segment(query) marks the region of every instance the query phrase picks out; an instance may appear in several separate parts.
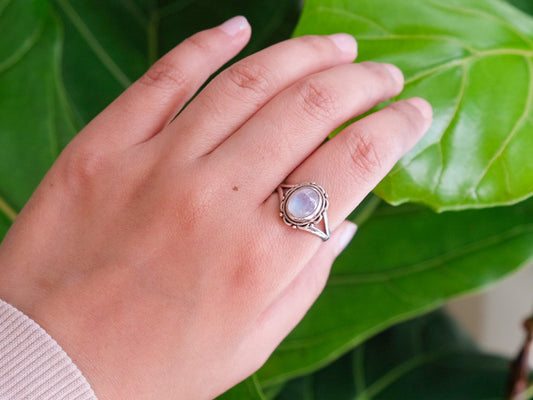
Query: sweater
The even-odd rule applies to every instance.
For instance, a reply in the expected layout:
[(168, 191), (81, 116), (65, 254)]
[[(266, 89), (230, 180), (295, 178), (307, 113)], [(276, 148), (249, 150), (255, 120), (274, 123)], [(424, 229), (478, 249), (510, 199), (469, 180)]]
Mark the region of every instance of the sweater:
[(55, 340), (33, 320), (12, 306), (0, 299), (0, 400), (98, 400), (89, 384), (80, 371)]

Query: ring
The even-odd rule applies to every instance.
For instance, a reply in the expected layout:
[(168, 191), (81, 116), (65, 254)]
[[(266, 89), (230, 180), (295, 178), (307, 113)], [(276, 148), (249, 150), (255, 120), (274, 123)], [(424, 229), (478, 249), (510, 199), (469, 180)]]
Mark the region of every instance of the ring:
[[(326, 211), (329, 205), (328, 196), (324, 189), (315, 183), (301, 183), (303, 184), (293, 185), (282, 184), (277, 188), (280, 199), (280, 215), (286, 224), (296, 229), (304, 230), (313, 234), (319, 237), (324, 241), (329, 239), (330, 233)], [(325, 230), (321, 230), (315, 226), (323, 220)]]

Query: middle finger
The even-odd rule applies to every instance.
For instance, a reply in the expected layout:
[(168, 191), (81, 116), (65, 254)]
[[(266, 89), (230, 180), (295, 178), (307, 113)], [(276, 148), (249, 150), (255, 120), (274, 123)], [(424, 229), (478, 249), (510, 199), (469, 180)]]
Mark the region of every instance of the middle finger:
[[(183, 111), (179, 116), (165, 131), (171, 141), (176, 141), (185, 154), (193, 158), (202, 156), (210, 152), (232, 134), (266, 103), (279, 92), (305, 76), (340, 64), (353, 62), (357, 48), (355, 40), (347, 34), (336, 34), (329, 36), (306, 36), (288, 40), (269, 47), (236, 63), (214, 78)], [(189, 135), (176, 135), (185, 128), (189, 131)]]
[(284, 179), (293, 170), (322, 142), (329, 133), (345, 122), (358, 115), (363, 113), (382, 101), (400, 93), (403, 87), (403, 76), (400, 70), (393, 65), (367, 62), (358, 64), (349, 64), (335, 67), (308, 77), (285, 90), (272, 100), (234, 134), (218, 147), (210, 156), (210, 161), (217, 165), (225, 165), (224, 170), (234, 171), (233, 180), (236, 186), (243, 187), (254, 201), (263, 202)]

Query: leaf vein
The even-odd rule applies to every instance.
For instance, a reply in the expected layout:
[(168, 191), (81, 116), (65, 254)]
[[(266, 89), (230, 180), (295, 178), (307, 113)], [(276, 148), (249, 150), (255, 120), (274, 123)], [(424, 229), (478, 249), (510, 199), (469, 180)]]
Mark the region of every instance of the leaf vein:
[(44, 30), (44, 22), (40, 24), (40, 25), (27, 40), (25, 40), (17, 50), (9, 57), (0, 63), (0, 75), (15, 65), (24, 58), (25, 55), (36, 45), (38, 41), (41, 37)]
[(182, 1), (177, 1), (175, 2), (159, 8), (155, 11), (159, 14), (161, 18), (164, 18), (176, 13), (182, 10), (195, 1), (193, 0), (180, 0)]
[(0, 6), (0, 16), (2, 16), (2, 14), (3, 14), (5, 10), (12, 1), (13, 0), (7, 0), (1, 5)]
[(514, 227), (506, 231), (500, 233), (456, 248), (418, 263), (405, 266), (400, 266), (390, 270), (384, 271), (360, 273), (338, 274), (331, 276), (328, 285), (349, 285), (370, 282), (381, 282), (388, 281), (395, 278), (399, 278), (410, 274), (423, 272), (432, 269), (441, 267), (443, 263), (447, 263), (468, 255), (505, 242), (513, 239), (518, 236), (533, 233), (533, 224), (529, 224), (522, 226)]
[(482, 181), (496, 160), (501, 157), (501, 156), (517, 133), (523, 125), (528, 120), (533, 104), (533, 64), (530, 59), (526, 58), (526, 62), (528, 66), (529, 78), (529, 87), (528, 96), (524, 108), (524, 110), (520, 117), (515, 124), (507, 137), (490, 160), (480, 175), (470, 192), (477, 198), (479, 187)]
[[(48, 137), (49, 141), (49, 145), (51, 164), (55, 161), (59, 154), (58, 139), (58, 128), (55, 121), (56, 101), (55, 96), (51, 95), (45, 97), (46, 104), (48, 108), (48, 114), (50, 115), (49, 122)], [(50, 81), (47, 85), (50, 93), (54, 93), (54, 86)]]
[(427, 40), (444, 41), (453, 42), (464, 48), (472, 53), (476, 53), (480, 51), (469, 45), (465, 42), (457, 38), (449, 36), (441, 35), (401, 35), (391, 34), (387, 36), (358, 36), (357, 39), (359, 41), (367, 41), (390, 40)]
[(12, 222), (15, 220), (18, 214), (14, 209), (14, 208), (10, 206), (6, 200), (1, 196), (0, 197), (0, 211), (4, 213), (8, 219)]
[[(437, 145), (439, 148), (439, 153), (441, 161), (437, 177), (436, 176), (435, 183), (431, 189), (433, 193), (440, 183), (444, 167), (443, 168), (444, 157), (441, 140), (444, 135), (451, 125), (457, 116), (461, 104), (464, 97), (467, 79), (466, 78), (466, 65), (463, 60), (462, 58), (460, 63), (455, 63), (451, 62), (447, 64), (449, 68), (456, 66), (461, 66), (463, 70), (461, 85), (457, 98), (453, 113), (452, 114), (449, 121), (439, 137), (439, 140), (429, 145), (407, 163), (398, 165), (388, 176), (393, 176), (406, 169), (420, 156), (433, 145)], [(411, 84), (414, 80), (409, 81), (411, 82), (406, 82), (405, 86)]]
[(368, 387), (366, 391), (356, 397), (355, 400), (371, 399), (409, 373), (422, 366), (436, 361), (452, 354), (456, 353), (455, 349), (447, 349), (426, 354), (419, 354), (396, 366), (376, 380), (373, 384)]
[(466, 63), (461, 66), (463, 71), (461, 85), (456, 104), (454, 111), (446, 127), (443, 131), (438, 143), (440, 151), (441, 159), (442, 160), (440, 165), (438, 174), (435, 180), (435, 183), (431, 190), (434, 194), (436, 190), (441, 184), (445, 169), (445, 163), (443, 150), (442, 145), (442, 139), (446, 133), (450, 128), (459, 115), (460, 110), (465, 96), (467, 83), (468, 83), (468, 69)]
[(350, 19), (358, 21), (363, 21), (368, 23), (372, 25), (380, 30), (387, 35), (392, 33), (383, 26), (379, 24), (375, 21), (371, 19), (347, 10), (338, 9), (333, 7), (328, 7), (320, 6), (315, 10), (318, 12), (326, 12), (332, 14), (336, 14), (347, 17)]
[(139, 25), (143, 27), (147, 24), (147, 21), (145, 17), (139, 7), (131, 0), (121, 0), (122, 4), (123, 4), (125, 9), (131, 14)]
[(524, 43), (533, 50), (533, 42), (529, 38), (519, 31), (513, 26), (503, 19), (495, 15), (478, 10), (462, 7), (452, 6), (430, 0), (430, 3), (437, 8), (440, 8), (446, 10), (457, 11), (466, 14), (483, 17), (489, 19), (491, 19), (497, 22), (502, 26), (506, 28), (511, 32), (517, 35)]
[(354, 372), (354, 380), (356, 388), (356, 393), (363, 392), (365, 391), (367, 386), (364, 371), (365, 349), (365, 345), (364, 343), (355, 350), (353, 364)]
[(108, 70), (113, 77), (125, 88), (131, 85), (132, 81), (128, 77), (120, 68), (106, 51), (88, 27), (70, 4), (68, 0), (56, 0), (77, 30), (100, 61)]

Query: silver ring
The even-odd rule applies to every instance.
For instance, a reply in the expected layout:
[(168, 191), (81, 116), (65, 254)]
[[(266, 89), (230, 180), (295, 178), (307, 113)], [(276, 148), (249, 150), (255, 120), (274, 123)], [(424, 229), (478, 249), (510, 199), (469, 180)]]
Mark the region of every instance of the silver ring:
[[(330, 233), (326, 211), (329, 205), (328, 196), (324, 189), (315, 183), (301, 183), (303, 184), (293, 185), (282, 184), (277, 188), (280, 199), (280, 215), (286, 224), (296, 229), (300, 229), (311, 233), (319, 237), (324, 241), (329, 239)], [(315, 226), (323, 220), (324, 230), (321, 230)]]

